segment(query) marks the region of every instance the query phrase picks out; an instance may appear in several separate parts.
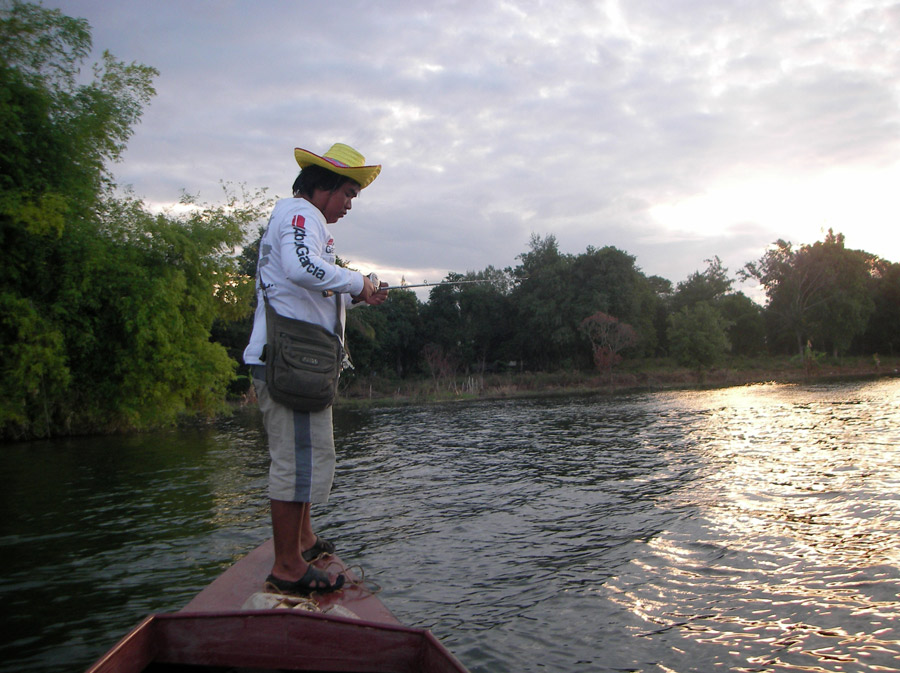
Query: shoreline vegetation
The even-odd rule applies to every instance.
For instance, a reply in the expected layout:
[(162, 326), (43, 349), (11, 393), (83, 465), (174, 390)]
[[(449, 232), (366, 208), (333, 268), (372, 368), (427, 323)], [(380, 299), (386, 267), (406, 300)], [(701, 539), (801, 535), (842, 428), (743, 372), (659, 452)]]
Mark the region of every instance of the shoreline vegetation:
[[(36, 4), (15, 0), (0, 12), (0, 94), (8, 117), (0, 127), (0, 220), (3, 224), (3, 278), (0, 282), (0, 369), (4, 373), (0, 409), (0, 442), (149, 431), (214, 420), (251, 401), (249, 369), (240, 363), (252, 329), (260, 236), (274, 201), (265, 190), (222, 182), (222, 197), (211, 205), (185, 192), (177, 209), (160, 213), (127, 189), (120, 191), (109, 167), (121, 157), (145, 106), (155, 95), (156, 68), (120, 61), (107, 52), (88, 78), (78, 75), (92, 48), (89, 24)], [(681, 282), (643, 273), (635, 256), (608, 243), (576, 253), (562, 251), (553, 232), (534, 233), (513, 267), (450, 272), (430, 290), (426, 303), (402, 284), (378, 307), (364, 305), (347, 314), (346, 344), (357, 368), (342, 379), (338, 408), (577, 394), (617, 394), (635, 391), (709, 388), (767, 382), (794, 382), (897, 373), (900, 350), (900, 264), (866, 251), (846, 248), (843, 234), (829, 229), (823, 240), (799, 245), (778, 238), (760, 256), (731, 274), (716, 255)], [(766, 297), (763, 307), (734, 286), (751, 280)]]
[[(859, 379), (871, 379), (900, 376), (900, 357), (865, 357), (861, 356), (804, 364), (796, 358), (767, 357), (735, 360), (718, 367), (700, 371), (676, 365), (667, 360), (645, 360), (624, 363), (610, 373), (577, 371), (545, 372), (506, 372), (462, 375), (440, 379), (391, 380), (377, 377), (359, 377), (343, 385), (334, 407), (346, 409), (469, 401), (511, 399), (588, 394), (619, 395), (651, 391), (700, 390), (760, 384), (806, 384)], [(241, 407), (256, 402), (252, 389), (241, 401)]]

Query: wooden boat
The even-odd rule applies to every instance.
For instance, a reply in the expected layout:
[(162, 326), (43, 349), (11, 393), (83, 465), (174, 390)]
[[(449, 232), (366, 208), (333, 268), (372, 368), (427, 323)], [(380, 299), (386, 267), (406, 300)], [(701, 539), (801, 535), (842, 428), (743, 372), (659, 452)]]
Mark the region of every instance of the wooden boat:
[(330, 572), (344, 572), (350, 582), (341, 592), (315, 597), (317, 613), (290, 608), (242, 609), (250, 598), (259, 592), (272, 565), (274, 554), (271, 540), (247, 555), (203, 590), (177, 613), (150, 615), (90, 668), (87, 673), (125, 673), (181, 671), (223, 671), (252, 669), (253, 673), (268, 671), (340, 671), (366, 673), (466, 673), (466, 669), (429, 631), (403, 626), (383, 604), (336, 555), (316, 562)]

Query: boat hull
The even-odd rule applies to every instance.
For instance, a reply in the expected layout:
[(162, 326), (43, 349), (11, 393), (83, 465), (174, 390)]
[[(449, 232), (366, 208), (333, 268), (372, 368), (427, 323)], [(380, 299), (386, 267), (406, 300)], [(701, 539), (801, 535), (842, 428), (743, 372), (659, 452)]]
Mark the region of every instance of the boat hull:
[(88, 673), (142, 673), (154, 664), (303, 671), (344, 671), (348, 673), (465, 673), (465, 669), (429, 631), (293, 610), (268, 610), (208, 614), (183, 612), (151, 616), (139, 625), (93, 666)]
[(317, 612), (288, 608), (264, 610), (243, 609), (250, 597), (261, 591), (274, 560), (273, 543), (269, 540), (241, 559), (200, 592), (180, 612), (149, 616), (91, 667), (87, 673), (140, 673), (153, 670), (154, 665), (192, 666), (233, 669), (366, 672), (371, 673), (466, 673), (466, 669), (428, 630), (404, 627), (371, 590), (337, 555), (321, 559), (315, 564), (332, 574), (343, 572), (349, 581), (341, 591), (312, 597)]

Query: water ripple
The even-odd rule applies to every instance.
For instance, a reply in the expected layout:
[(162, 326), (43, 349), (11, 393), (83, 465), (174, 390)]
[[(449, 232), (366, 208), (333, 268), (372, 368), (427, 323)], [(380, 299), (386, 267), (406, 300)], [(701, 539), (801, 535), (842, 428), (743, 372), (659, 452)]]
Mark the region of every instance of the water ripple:
[[(338, 542), (341, 553), (384, 588), (382, 598), (405, 623), (432, 629), (474, 673), (561, 671), (900, 671), (900, 380), (821, 386), (754, 386), (714, 391), (465, 404), (336, 412), (339, 464), (332, 500), (315, 514), (320, 530)], [(52, 671), (62, 662), (88, 662), (147, 612), (176, 609), (211, 578), (269, 534), (266, 493), (267, 452), (259, 420), (250, 417), (213, 431), (8, 447), (2, 454), (0, 593), (6, 612), (0, 670)]]

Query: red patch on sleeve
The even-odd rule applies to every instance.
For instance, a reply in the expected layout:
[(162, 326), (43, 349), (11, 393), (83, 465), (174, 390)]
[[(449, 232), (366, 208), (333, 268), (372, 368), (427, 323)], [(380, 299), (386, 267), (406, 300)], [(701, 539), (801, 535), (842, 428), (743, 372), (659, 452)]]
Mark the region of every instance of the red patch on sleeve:
[(295, 215), (292, 220), (292, 227), (297, 228), (305, 228), (305, 218), (301, 215)]

